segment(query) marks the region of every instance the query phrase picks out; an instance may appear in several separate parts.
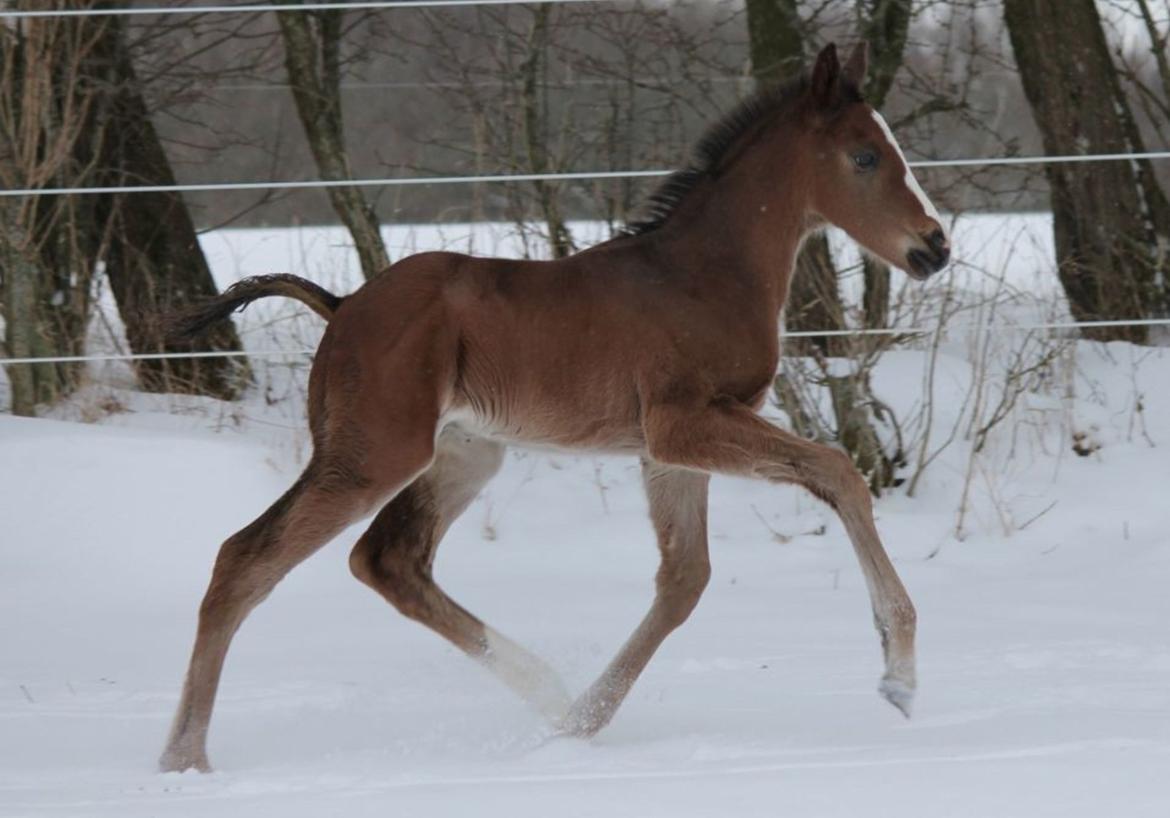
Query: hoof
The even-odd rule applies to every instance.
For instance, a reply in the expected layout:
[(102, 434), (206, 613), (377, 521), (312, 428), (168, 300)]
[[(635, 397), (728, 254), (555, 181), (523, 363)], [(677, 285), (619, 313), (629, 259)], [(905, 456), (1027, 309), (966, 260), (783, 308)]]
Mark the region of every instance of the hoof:
[(207, 758), (204, 753), (191, 753), (168, 750), (160, 757), (158, 765), (159, 772), (165, 773), (170, 772), (183, 772), (193, 769), (201, 773), (210, 773), (212, 769)]
[(572, 705), (572, 698), (556, 673), (542, 660), (488, 627), (486, 635), (486, 647), (478, 660), (494, 673), (512, 690), (533, 707), (555, 728), (559, 727)]
[(586, 719), (576, 718), (571, 713), (557, 725), (557, 735), (564, 737), (580, 739), (590, 739), (601, 729), (601, 725)]
[(588, 739), (593, 737), (608, 723), (609, 719), (603, 717), (595, 703), (583, 700), (576, 703), (560, 721), (557, 727), (558, 734), (563, 736), (581, 739)]
[(915, 692), (914, 688), (903, 681), (892, 678), (883, 678), (879, 686), (879, 691), (882, 696), (899, 710), (906, 718), (910, 719)]
[(556, 729), (568, 718), (568, 714), (571, 709), (572, 699), (557, 679), (556, 685), (549, 685), (531, 700), (532, 704), (549, 725)]

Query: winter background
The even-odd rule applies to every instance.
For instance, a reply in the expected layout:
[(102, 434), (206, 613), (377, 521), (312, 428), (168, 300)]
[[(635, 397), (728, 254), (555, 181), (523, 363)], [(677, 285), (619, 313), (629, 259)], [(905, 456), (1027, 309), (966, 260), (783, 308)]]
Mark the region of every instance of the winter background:
[[(800, 491), (719, 477), (711, 483), (712, 583), (692, 618), (666, 642), (609, 728), (589, 742), (557, 737), (509, 691), (441, 639), (404, 618), (348, 574), (346, 555), (362, 528), (350, 529), (295, 571), (242, 627), (229, 656), (209, 741), (214, 774), (155, 772), (194, 635), (196, 613), (218, 544), (264, 509), (294, 479), (308, 452), (302, 406), (307, 357), (255, 358), (257, 385), (241, 403), (137, 393), (125, 363), (94, 363), (88, 387), (45, 419), (0, 418), (0, 816), (321, 815), (1170, 816), (1170, 348), (1068, 341), (976, 453), (970, 434), (973, 386), (996, 400), (1023, 330), (978, 330), (1066, 319), (1051, 262), (1051, 226), (1046, 216), (970, 216), (954, 224), (957, 264), (916, 295), (927, 303), (948, 287), (972, 304), (919, 344), (885, 355), (876, 371), (875, 392), (899, 413), (910, 441), (925, 435), (924, 389), (931, 371), (929, 464), (912, 498), (903, 484), (876, 503), (879, 530), (919, 610), (919, 692), (914, 717), (908, 721), (876, 695), (881, 662), (863, 581), (843, 529), (828, 509)], [(578, 691), (603, 668), (650, 604), (657, 556), (635, 459), (513, 451), (503, 470), (447, 536), (438, 555), (436, 575), (455, 599), (550, 661)], [(217, 230), (202, 239), (220, 286), (259, 272), (294, 271), (346, 293), (357, 283), (356, 262), (339, 230)], [(269, 299), (237, 317), (249, 351), (311, 349), (322, 323), (292, 303)], [(386, 230), (391, 256), (435, 246), (508, 254), (506, 230), (453, 225)], [(117, 350), (118, 326), (98, 320), (89, 348)]]

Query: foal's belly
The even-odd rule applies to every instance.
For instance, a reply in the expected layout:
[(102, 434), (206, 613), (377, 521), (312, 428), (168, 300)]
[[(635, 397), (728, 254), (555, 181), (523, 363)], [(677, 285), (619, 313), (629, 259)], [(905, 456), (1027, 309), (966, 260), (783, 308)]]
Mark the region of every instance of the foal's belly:
[(468, 434), (527, 449), (563, 452), (637, 453), (645, 449), (641, 426), (634, 419), (590, 418), (586, 416), (562, 417), (535, 413), (529, 418), (488, 419), (481, 416), (468, 406), (450, 408), (440, 419), (439, 428), (455, 427)]

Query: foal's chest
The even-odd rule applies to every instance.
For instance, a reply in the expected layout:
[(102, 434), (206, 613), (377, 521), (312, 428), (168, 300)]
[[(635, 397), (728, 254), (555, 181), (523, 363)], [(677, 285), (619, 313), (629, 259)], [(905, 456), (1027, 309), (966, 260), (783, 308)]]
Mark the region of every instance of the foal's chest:
[(779, 362), (779, 341), (776, 331), (762, 332), (753, 329), (727, 336), (712, 345), (707, 363), (708, 375), (717, 396), (728, 397), (757, 409), (762, 406), (773, 381)]

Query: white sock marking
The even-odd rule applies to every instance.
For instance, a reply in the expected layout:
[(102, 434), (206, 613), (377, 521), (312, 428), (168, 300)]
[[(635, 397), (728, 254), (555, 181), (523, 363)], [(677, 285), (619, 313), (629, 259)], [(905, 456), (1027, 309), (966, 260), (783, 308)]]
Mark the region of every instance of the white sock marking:
[(558, 723), (568, 711), (572, 701), (563, 683), (546, 663), (489, 626), (486, 630), (487, 650), (483, 657), (483, 663), (511, 689), (531, 704), (551, 722)]

